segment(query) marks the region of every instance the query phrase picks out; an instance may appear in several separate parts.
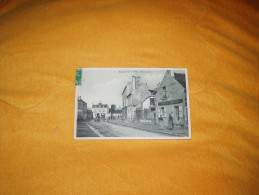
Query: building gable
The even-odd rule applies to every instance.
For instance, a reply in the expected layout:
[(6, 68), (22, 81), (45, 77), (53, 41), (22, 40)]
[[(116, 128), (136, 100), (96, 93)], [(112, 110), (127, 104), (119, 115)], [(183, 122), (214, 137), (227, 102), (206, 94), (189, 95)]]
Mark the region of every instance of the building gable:
[(158, 102), (176, 100), (181, 99), (183, 98), (184, 88), (178, 81), (171, 76), (171, 71), (168, 70), (165, 74), (165, 75), (160, 85), (156, 94), (156, 99)]
[(145, 101), (151, 94), (151, 93), (148, 89), (147, 85), (143, 83), (140, 83), (137, 89), (132, 92), (133, 96), (133, 105), (136, 105), (140, 103), (141, 102)]

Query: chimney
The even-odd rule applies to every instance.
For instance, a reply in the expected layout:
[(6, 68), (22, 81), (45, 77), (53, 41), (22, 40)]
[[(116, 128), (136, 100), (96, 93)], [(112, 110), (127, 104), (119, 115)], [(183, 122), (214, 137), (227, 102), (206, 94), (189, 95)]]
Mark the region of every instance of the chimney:
[(169, 70), (168, 69), (166, 73), (171, 76), (174, 77), (174, 71)]
[(141, 77), (140, 76), (136, 76), (135, 82), (136, 84), (135, 83), (136, 90), (140, 85), (141, 81)]
[(175, 74), (173, 70), (171, 73), (172, 78), (173, 77), (175, 77)]
[(136, 88), (136, 77), (134, 76), (132, 76), (132, 80), (133, 90), (137, 89)]

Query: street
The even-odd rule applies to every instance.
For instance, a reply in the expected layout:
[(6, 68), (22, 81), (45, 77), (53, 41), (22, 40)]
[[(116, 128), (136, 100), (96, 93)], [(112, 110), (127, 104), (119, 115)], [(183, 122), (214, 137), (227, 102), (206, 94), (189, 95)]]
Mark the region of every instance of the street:
[(77, 122), (77, 129), (76, 136), (79, 137), (99, 137), (95, 132), (90, 129), (90, 127), (83, 122)]
[(168, 137), (168, 135), (164, 135), (159, 133), (145, 131), (140, 129), (123, 126), (113, 124), (105, 122), (101, 122), (97, 123), (93, 122), (79, 122), (77, 128), (77, 137), (144, 137), (142, 138), (149, 137)]

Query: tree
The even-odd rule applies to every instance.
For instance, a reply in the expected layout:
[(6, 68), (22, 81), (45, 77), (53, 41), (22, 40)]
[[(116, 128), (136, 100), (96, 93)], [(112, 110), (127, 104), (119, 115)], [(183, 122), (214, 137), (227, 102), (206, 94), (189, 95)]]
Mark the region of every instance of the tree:
[(87, 120), (93, 119), (93, 114), (92, 110), (88, 109), (87, 110)]
[(112, 104), (111, 107), (111, 114), (115, 113), (116, 111), (116, 105)]
[(113, 104), (111, 106), (111, 116), (113, 119), (113, 114), (116, 113), (116, 106), (117, 105)]

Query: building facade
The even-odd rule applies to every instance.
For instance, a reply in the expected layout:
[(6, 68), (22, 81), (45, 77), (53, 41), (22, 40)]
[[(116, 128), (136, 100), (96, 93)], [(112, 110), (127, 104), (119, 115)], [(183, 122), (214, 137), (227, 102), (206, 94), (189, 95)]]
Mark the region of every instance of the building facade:
[(104, 118), (102, 119), (107, 119), (109, 116), (109, 108), (108, 104), (103, 104), (100, 102), (97, 104), (93, 104), (92, 106), (93, 118), (95, 119), (97, 117)]
[[(147, 84), (141, 82), (141, 77), (139, 76), (133, 76), (131, 82), (128, 82), (124, 89), (122, 93), (122, 117), (125, 119), (132, 121), (143, 119), (144, 115), (144, 110), (146, 109), (146, 113), (148, 112), (147, 111), (151, 111), (151, 108), (153, 106), (153, 112), (155, 108), (154, 101), (154, 94), (152, 94), (151, 90), (148, 89)], [(149, 113), (144, 116), (148, 116), (151, 114)], [(153, 102), (152, 106), (150, 102)]]
[(176, 125), (185, 126), (188, 124), (188, 109), (187, 104), (186, 91), (185, 74), (175, 74), (169, 70), (167, 70), (164, 76), (162, 81), (159, 86), (156, 93), (156, 123), (162, 116), (164, 125), (166, 128), (168, 125), (169, 115), (171, 115), (173, 119), (173, 123)]
[[(147, 98), (143, 100), (138, 104), (136, 106), (136, 115), (140, 116), (143, 120), (155, 121), (155, 115), (156, 117), (155, 109), (156, 111), (155, 104), (155, 94), (154, 90), (148, 90), (150, 91), (150, 95), (146, 97)], [(142, 113), (137, 113), (140, 112)]]
[(87, 118), (87, 104), (83, 99), (82, 101), (81, 96), (79, 96), (77, 100), (78, 105), (77, 110), (78, 114), (77, 119), (80, 120), (86, 120)]

